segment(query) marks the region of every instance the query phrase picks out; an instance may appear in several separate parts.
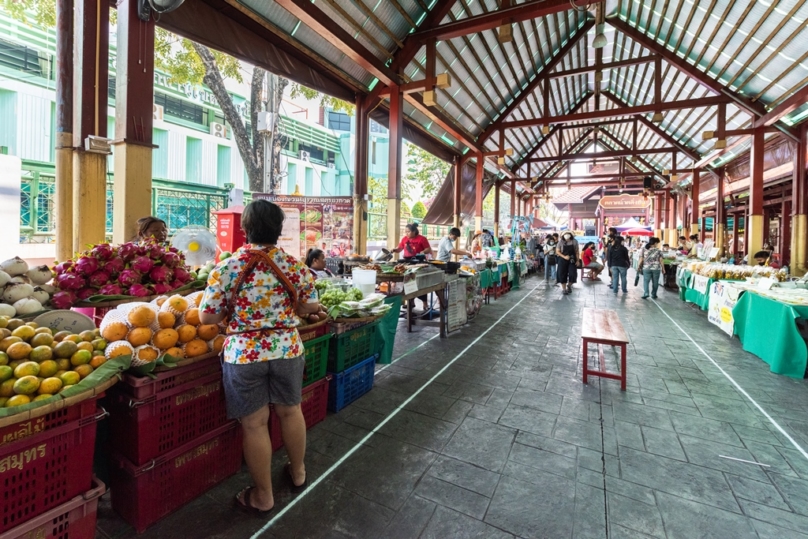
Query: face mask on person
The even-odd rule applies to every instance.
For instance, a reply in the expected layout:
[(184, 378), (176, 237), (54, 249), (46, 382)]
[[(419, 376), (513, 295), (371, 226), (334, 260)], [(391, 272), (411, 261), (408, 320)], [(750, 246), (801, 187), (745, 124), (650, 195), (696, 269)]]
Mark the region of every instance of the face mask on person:
[(569, 234), (567, 234), (563, 236), (563, 237), (565, 241), (569, 241), (572, 240), (572, 236)]

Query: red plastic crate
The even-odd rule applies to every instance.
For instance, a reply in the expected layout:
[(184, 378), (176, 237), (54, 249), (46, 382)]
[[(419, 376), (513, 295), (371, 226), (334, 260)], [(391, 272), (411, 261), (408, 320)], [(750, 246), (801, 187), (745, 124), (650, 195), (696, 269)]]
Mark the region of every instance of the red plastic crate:
[(192, 380), (142, 399), (136, 399), (125, 391), (116, 391), (115, 386), (109, 390), (110, 422), (110, 441), (113, 452), (123, 455), (135, 465), (142, 465), (159, 456), (186, 444), (227, 423), (224, 391), (221, 372), (217, 371), (203, 377)]
[(151, 377), (138, 377), (130, 375), (124, 375), (121, 383), (114, 386), (117, 391), (125, 391), (136, 399), (141, 400), (215, 373), (221, 374), (221, 363), (218, 355), (186, 366), (173, 368), (169, 371), (161, 372)]
[(297, 328), (302, 342), (306, 342), (322, 336), (326, 334), (328, 330), (328, 324), (323, 323), (323, 324), (310, 330), (308, 326), (302, 326)]
[(241, 469), (242, 461), (242, 428), (237, 422), (232, 422), (164, 455), (143, 466), (136, 466), (120, 455), (113, 454), (110, 477), (113, 509), (139, 533), (162, 518), (172, 513)]
[(35, 517), (7, 532), (0, 534), (0, 539), (93, 539), (96, 535), (97, 508), (99, 499), (106, 491), (106, 486), (94, 476), (92, 489), (55, 508)]
[(5, 532), (87, 491), (92, 485), (92, 471), (97, 422), (107, 414), (102, 411), (91, 417), (70, 422), (7, 444), (0, 448), (0, 522), (0, 533)]
[[(329, 376), (317, 382), (315, 382), (303, 388), (301, 404), (302, 411), (306, 424), (307, 430), (325, 419), (327, 411), (329, 382), (332, 377)], [(283, 447), (283, 442), (280, 422), (273, 408), (270, 415), (269, 429), (273, 452)]]
[(99, 397), (91, 397), (81, 402), (33, 419), (27, 419), (15, 424), (0, 428), (0, 455), (3, 451), (2, 447), (9, 443), (41, 433), (48, 430), (74, 421), (87, 419), (92, 421), (93, 417), (97, 415), (96, 401)]

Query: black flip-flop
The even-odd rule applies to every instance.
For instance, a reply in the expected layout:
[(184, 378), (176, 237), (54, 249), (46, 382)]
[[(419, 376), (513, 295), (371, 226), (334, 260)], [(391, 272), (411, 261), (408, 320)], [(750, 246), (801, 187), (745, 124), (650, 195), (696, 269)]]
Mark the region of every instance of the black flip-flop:
[(301, 492), (306, 489), (307, 485), (307, 476), (303, 484), (299, 485), (295, 485), (290, 463), (286, 463), (285, 468), (286, 474), (289, 480), (292, 492), (297, 493)]
[[(275, 508), (274, 506), (267, 510), (261, 510), (251, 504), (250, 499), (251, 492), (256, 487), (251, 486), (246, 488), (235, 496), (235, 504), (240, 509), (251, 514), (260, 515), (265, 515), (271, 513)], [(238, 498), (243, 492), (243, 502)]]

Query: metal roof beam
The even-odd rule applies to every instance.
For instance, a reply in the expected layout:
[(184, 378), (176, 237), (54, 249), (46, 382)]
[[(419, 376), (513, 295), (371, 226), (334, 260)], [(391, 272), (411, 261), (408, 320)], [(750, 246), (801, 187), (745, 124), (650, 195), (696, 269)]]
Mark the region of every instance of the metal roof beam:
[[(588, 19), (575, 33), (569, 41), (558, 50), (558, 51), (538, 73), (534, 77), (515, 99), (504, 110), (495, 121), (488, 126), (480, 135), (477, 140), (480, 145), (487, 140), (493, 133), (499, 130), (501, 125), (508, 116), (521, 105), (525, 98), (531, 94), (538, 86), (542, 80), (546, 80), (543, 75), (557, 66), (566, 55), (570, 52), (595, 24), (594, 19)], [(588, 98), (590, 94), (587, 94), (581, 103), (585, 102)], [(580, 108), (577, 105), (574, 109)]]
[(420, 40), (433, 39), (446, 40), (484, 31), (496, 28), (504, 24), (520, 22), (549, 15), (579, 7), (585, 8), (588, 4), (599, 3), (605, 0), (532, 0), (512, 7), (501, 9), (480, 15), (469, 17), (435, 27), (431, 29), (419, 31), (412, 34), (413, 38)]
[(805, 86), (773, 109), (755, 121), (754, 126), (757, 127), (774, 125), (778, 120), (792, 112), (801, 106), (808, 102), (808, 86)]
[(645, 155), (676, 152), (676, 148), (655, 148), (653, 149), (639, 150), (635, 151), (628, 149), (611, 151), (587, 153), (570, 153), (559, 156), (532, 158), (526, 162), (533, 163), (551, 162), (562, 161), (589, 160), (594, 159), (609, 159), (623, 157), (632, 157)]
[(659, 104), (651, 104), (607, 110), (602, 110), (523, 120), (504, 122), (500, 125), (502, 129), (514, 129), (544, 125), (558, 124), (579, 121), (585, 121), (625, 116), (653, 113), (658, 111), (673, 110), (713, 106), (728, 102), (728, 98), (720, 95), (715, 97), (707, 97), (669, 102), (663, 102)]
[[(667, 62), (710, 90), (728, 97), (736, 104), (754, 116), (761, 117), (767, 113), (763, 104), (759, 102), (755, 102), (729, 89), (719, 82), (678, 56), (675, 52), (668, 49), (616, 16), (605, 19), (610, 25), (650, 51), (660, 55)], [(781, 122), (777, 127), (794, 141), (798, 140), (796, 132)]]
[(652, 62), (656, 61), (657, 55), (649, 55), (640, 57), (633, 58), (612, 62), (602, 63), (598, 66), (587, 66), (579, 68), (550, 73), (546, 75), (549, 78), (560, 78), (584, 74), (597, 71), (615, 69), (640, 64)]
[(350, 34), (309, 0), (275, 0), (278, 4), (314, 31), (327, 40), (342, 53), (386, 85), (399, 84), (399, 77), (379, 59)]

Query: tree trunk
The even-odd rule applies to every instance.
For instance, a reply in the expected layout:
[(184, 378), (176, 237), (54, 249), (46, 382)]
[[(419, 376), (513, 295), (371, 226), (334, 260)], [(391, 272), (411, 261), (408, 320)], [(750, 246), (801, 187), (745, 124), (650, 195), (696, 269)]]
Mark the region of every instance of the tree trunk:
[(277, 75), (277, 82), (274, 87), (275, 89), (275, 94), (270, 102), (274, 104), (274, 109), (272, 112), (276, 120), (273, 124), (271, 143), (271, 147), (273, 152), (273, 170), (271, 171), (270, 186), (270, 194), (280, 194), (282, 175), (281, 177), (280, 156), (284, 143), (283, 136), (279, 134), (280, 114), (281, 104), (285, 88), (289, 84), (289, 80)]
[(264, 110), (263, 87), (265, 81), (266, 71), (259, 67), (254, 67), (251, 82), (250, 109), (251, 125), (251, 136), (253, 151), (256, 163), (260, 173), (260, 182), (254, 182), (250, 177), (250, 191), (254, 193), (257, 192), (265, 192), (266, 188), (265, 183), (265, 168), (264, 143), (265, 135), (258, 131), (258, 113)]
[[(244, 163), (249, 180), (250, 192), (262, 192), (264, 183), (263, 174), (263, 163), (257, 159), (244, 123), (234, 104), (230, 95), (227, 91), (223, 78), (217, 66), (212, 52), (206, 46), (192, 42), (194, 48), (205, 67), (206, 73), (202, 80), (212, 91), (223, 113), (226, 120), (230, 125), (238, 149)], [(253, 117), (253, 129), (257, 120)]]

